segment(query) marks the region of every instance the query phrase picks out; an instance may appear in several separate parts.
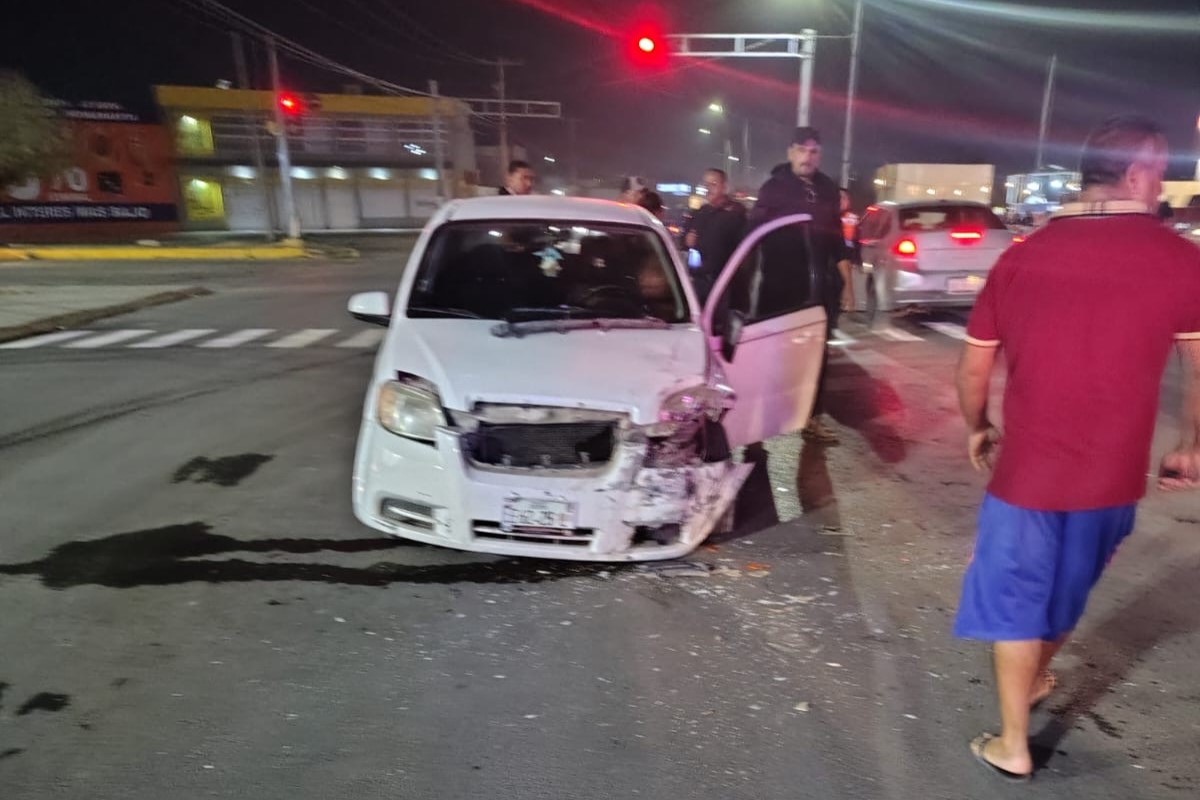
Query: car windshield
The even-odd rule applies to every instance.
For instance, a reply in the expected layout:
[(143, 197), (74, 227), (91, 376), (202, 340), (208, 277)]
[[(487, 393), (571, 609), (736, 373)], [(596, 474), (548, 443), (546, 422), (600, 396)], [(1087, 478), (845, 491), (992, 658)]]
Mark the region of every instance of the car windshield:
[(448, 223), (435, 232), (420, 263), (408, 307), (408, 317), (447, 317), (504, 320), (511, 322), (548, 319), (655, 318), (672, 324), (690, 321), (688, 303), (673, 264), (659, 236), (651, 229), (639, 226), (579, 222), (498, 220)]
[(975, 205), (944, 205), (914, 206), (902, 207), (899, 211), (900, 228), (904, 231), (930, 231), (960, 229), (1005, 229), (1004, 224), (989, 208)]

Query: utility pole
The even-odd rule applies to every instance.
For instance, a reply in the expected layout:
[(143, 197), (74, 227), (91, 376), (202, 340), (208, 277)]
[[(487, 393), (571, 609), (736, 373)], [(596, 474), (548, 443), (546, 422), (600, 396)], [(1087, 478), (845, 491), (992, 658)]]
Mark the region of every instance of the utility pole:
[(502, 175), (506, 171), (510, 158), (508, 138), (507, 114), (506, 68), (512, 66), (521, 66), (522, 62), (500, 58), (490, 64), (498, 68), (498, 82), (496, 87), (499, 103), (499, 141), (500, 168)]
[(1057, 55), (1053, 54), (1050, 60), (1042, 107), (1036, 158), (1035, 163), (1035, 170), (1039, 170), (1043, 167), (1044, 146), (1048, 133), (1052, 109), (1055, 77), (1057, 65)]
[[(251, 138), (255, 168), (256, 182), (262, 192), (265, 212), (267, 216), (267, 225), (266, 238), (268, 242), (274, 239), (275, 210), (265, 172), (265, 165), (259, 133), (261, 127), (257, 111), (251, 111), (245, 118), (246, 129)], [(246, 90), (250, 89), (247, 67), (242, 39), (238, 32), (231, 31), (232, 44), (239, 89)]]
[(810, 120), (811, 90), (816, 52), (817, 32), (812, 29), (804, 29), (801, 33), (801, 48), (800, 83), (797, 110), (797, 126), (808, 126)]
[(440, 98), (438, 88), (438, 83), (435, 79), (429, 81), (430, 100), (432, 107), (434, 150), (436, 163), (438, 195), (439, 204), (447, 198), (444, 174), (444, 159), (441, 128)]
[(742, 143), (742, 156), (743, 160), (742, 165), (743, 179), (749, 189), (754, 188), (748, 183), (751, 179), (752, 166), (751, 153), (751, 138), (749, 117), (743, 118)]
[(573, 193), (577, 194), (579, 190), (578, 163), (576, 132), (577, 117), (567, 118), (568, 133), (569, 179)]
[(277, 129), (276, 133), (277, 157), (283, 197), (283, 214), (285, 218), (288, 239), (298, 239), (300, 235), (300, 224), (295, 205), (291, 180), (291, 168), (287, 137), (286, 125), (279, 102), (281, 90), (278, 62), (274, 38), (267, 37), (266, 42), (268, 47), (272, 86), (274, 95), (272, 103), (274, 118)]
[(841, 174), (841, 185), (848, 189), (850, 185), (851, 159), (853, 136), (854, 105), (856, 94), (863, 10), (863, 0), (856, 0), (853, 24), (853, 29), (851, 45), (851, 57), (849, 79), (847, 93), (847, 104), (845, 126), (843, 141), (843, 154)]

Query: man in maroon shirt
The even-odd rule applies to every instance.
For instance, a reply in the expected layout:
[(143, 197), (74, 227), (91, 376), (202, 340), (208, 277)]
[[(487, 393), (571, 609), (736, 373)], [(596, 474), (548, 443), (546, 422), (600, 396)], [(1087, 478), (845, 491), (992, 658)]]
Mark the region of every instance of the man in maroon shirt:
[[(1002, 727), (1000, 735), (983, 734), (971, 742), (971, 753), (993, 772), (1012, 780), (1029, 780), (1033, 770), (1028, 744), (1029, 710), (1054, 688), (1047, 666), (1081, 617), (1090, 591), (1121, 540), (1132, 531), (1136, 504), (1144, 493), (1162, 376), (1173, 345), (1181, 351), (1185, 376), (1181, 443), (1161, 461), (1157, 486), (1166, 491), (1200, 487), (1200, 249), (1161, 226), (1153, 216), (1168, 158), (1161, 130), (1149, 120), (1125, 116), (1106, 121), (1085, 143), (1081, 161), (1082, 201), (1066, 206), (1047, 226), (1005, 253), (995, 266), (971, 316), (957, 378), (960, 406), (968, 427), (968, 454), (977, 470), (994, 470), (979, 516), (975, 552), (964, 581), (954, 634), (992, 642)], [(1003, 439), (989, 420), (987, 404), (991, 372), (1001, 349), (1007, 360)]]

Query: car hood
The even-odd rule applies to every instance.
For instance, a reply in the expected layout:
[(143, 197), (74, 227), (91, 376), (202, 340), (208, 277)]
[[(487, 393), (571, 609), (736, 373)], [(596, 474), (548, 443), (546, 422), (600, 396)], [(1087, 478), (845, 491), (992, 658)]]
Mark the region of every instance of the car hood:
[(649, 424), (657, 419), (662, 400), (676, 391), (702, 382), (705, 374), (705, 338), (698, 327), (687, 323), (662, 329), (615, 329), (532, 333), (522, 336), (497, 337), (490, 333), (496, 321), (447, 319), (395, 319), (377, 363), (381, 380), (402, 372), (428, 379), (437, 385), (444, 407), (469, 412), (478, 402), (594, 409), (628, 413), (636, 424)]

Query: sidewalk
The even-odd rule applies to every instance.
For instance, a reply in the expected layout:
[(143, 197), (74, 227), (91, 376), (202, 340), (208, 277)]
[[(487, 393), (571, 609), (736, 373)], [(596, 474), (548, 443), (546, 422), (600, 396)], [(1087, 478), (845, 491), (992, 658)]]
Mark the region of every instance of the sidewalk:
[(211, 294), (210, 290), (196, 286), (170, 285), (114, 286), (10, 286), (0, 287), (0, 343), (87, 324), (96, 320), (159, 305)]
[(308, 246), (301, 242), (259, 243), (234, 242), (230, 243), (220, 242), (209, 245), (155, 242), (154, 244), (77, 244), (55, 245), (22, 245), (0, 246), (0, 261), (109, 261), (148, 260), (268, 260), (297, 259), (327, 254), (321, 249)]

